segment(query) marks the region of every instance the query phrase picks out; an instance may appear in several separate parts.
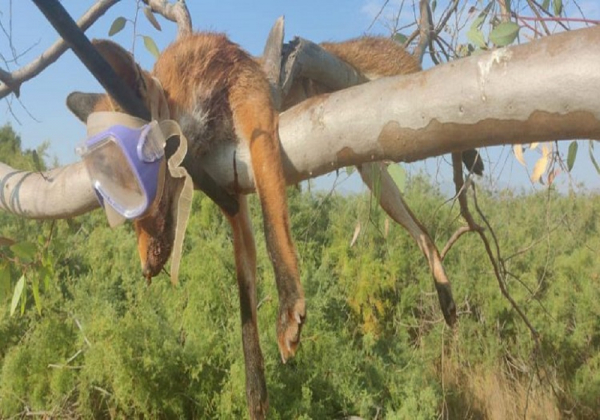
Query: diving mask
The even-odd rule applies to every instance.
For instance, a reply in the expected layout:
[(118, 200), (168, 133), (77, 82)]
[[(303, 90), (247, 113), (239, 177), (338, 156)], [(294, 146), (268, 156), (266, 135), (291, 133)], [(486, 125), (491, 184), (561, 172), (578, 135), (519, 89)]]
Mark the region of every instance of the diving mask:
[(138, 128), (132, 128), (121, 125), (114, 125), (87, 139), (78, 146), (76, 151), (83, 159), (94, 188), (98, 195), (100, 203), (106, 208), (107, 204), (122, 217), (126, 219), (134, 219), (143, 215), (157, 198), (161, 196), (165, 169), (164, 148), (166, 140), (157, 122), (153, 121)]

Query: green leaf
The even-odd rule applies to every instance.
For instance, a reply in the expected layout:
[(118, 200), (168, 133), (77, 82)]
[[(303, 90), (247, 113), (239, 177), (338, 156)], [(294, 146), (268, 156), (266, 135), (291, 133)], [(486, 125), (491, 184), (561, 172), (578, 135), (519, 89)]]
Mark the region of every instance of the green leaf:
[(30, 242), (21, 242), (13, 244), (9, 247), (15, 255), (19, 258), (27, 262), (30, 262), (36, 254), (37, 250), (36, 245)]
[(562, 12), (563, 8), (562, 0), (554, 0), (553, 4), (554, 14), (556, 16), (560, 16)]
[(550, 0), (544, 0), (542, 4), (542, 8), (547, 11), (549, 8), (550, 4)]
[(6, 264), (0, 264), (0, 301), (4, 301), (5, 298), (8, 294), (10, 290), (10, 284), (11, 276), (10, 267)]
[(391, 164), (386, 168), (389, 174), (400, 191), (400, 192), (404, 193), (406, 188), (406, 172), (403, 166), (399, 164)]
[(481, 30), (475, 27), (472, 27), (467, 33), (467, 38), (474, 44), (478, 47), (481, 48), (485, 48), (487, 47), (483, 34)]
[(570, 145), (569, 146), (567, 160), (567, 168), (569, 172), (572, 170), (576, 157), (578, 149), (578, 145), (577, 141), (572, 141)]
[(38, 172), (42, 172), (42, 167), (40, 159), (38, 154), (36, 150), (33, 150), (32, 152), (32, 156), (35, 167)]
[(473, 22), (470, 28), (470, 29), (477, 28), (481, 28), (482, 25), (486, 17), (482, 12)]
[(34, 278), (32, 286), (33, 295), (35, 304), (39, 315), (41, 315), (42, 311), (42, 304), (40, 296), (39, 285), (39, 280), (35, 278)]
[(11, 317), (14, 313), (16, 309), (22, 294), (24, 287), (25, 282), (25, 278), (23, 274), (20, 279), (18, 281), (15, 287), (12, 299), (10, 310)]
[(589, 143), (589, 155), (593, 165), (598, 173), (599, 175), (600, 173), (600, 167), (595, 159), (593, 152), (594, 151), (593, 140), (590, 140)]
[(126, 19), (123, 17), (117, 17), (112, 23), (108, 33), (109, 36), (113, 36), (119, 32), (123, 29), (126, 23)]
[(516, 23), (512, 22), (503, 22), (496, 26), (491, 32), (489, 37), (492, 42), (497, 46), (502, 47), (506, 46), (512, 43), (516, 38), (519, 32), (520, 27)]
[(147, 50), (156, 58), (158, 58), (160, 54), (159, 50), (154, 41), (151, 37), (147, 36), (143, 36), (144, 42), (144, 44)]
[(395, 35), (394, 33), (393, 39), (397, 42), (401, 44), (405, 44), (408, 39), (404, 34), (400, 33), (396, 33)]
[(25, 312), (27, 300), (27, 290), (25, 287), (21, 295), (21, 309), (20, 313), (22, 316)]
[(163, 30), (162, 29), (160, 25), (152, 11), (150, 7), (146, 7), (143, 12), (146, 17), (153, 27), (159, 31)]
[(432, 13), (435, 12), (437, 5), (437, 0), (433, 0), (431, 4), (431, 9)]

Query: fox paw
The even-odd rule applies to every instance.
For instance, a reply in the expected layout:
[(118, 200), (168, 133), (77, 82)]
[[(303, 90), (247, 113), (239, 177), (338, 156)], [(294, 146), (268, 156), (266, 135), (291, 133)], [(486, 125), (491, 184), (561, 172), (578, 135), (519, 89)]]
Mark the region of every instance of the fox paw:
[(305, 302), (304, 298), (299, 298), (287, 305), (284, 304), (280, 306), (277, 327), (278, 344), (283, 364), (295, 355), (300, 339), (301, 330), (305, 320), (306, 314)]

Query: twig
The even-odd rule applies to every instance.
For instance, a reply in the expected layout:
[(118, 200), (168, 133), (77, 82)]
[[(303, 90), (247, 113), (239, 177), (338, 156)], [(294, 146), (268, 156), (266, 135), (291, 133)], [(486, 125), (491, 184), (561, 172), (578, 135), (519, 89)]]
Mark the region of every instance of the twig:
[(76, 317), (72, 316), (75, 323), (78, 328), (82, 334), (84, 340), (89, 347), (93, 347), (91, 343), (86, 336), (83, 330), (83, 328), (80, 322)]
[(592, 23), (590, 24), (598, 25), (600, 24), (600, 20), (589, 19), (585, 18), (579, 18), (559, 17), (553, 16), (547, 17), (535, 16), (537, 17), (532, 17), (516, 15), (518, 19), (526, 21), (536, 21), (543, 22), (548, 21), (560, 23), (563, 22)]
[(495, 257), (489, 241), (486, 236), (483, 228), (476, 224), (469, 210), (466, 195), (466, 189), (464, 189), (461, 155), (460, 153), (452, 153), (452, 160), (454, 172), (454, 180), (460, 207), (461, 214), (467, 222), (470, 229), (476, 231), (484, 244), (487, 254), (494, 270), (495, 276), (502, 294), (516, 311), (529, 329), (536, 344), (539, 345), (539, 334), (533, 326), (526, 315), (512, 297), (506, 287), (505, 273), (506, 273), (503, 261), (500, 255), (500, 250), (495, 233), (478, 205), (475, 186), (472, 183), (473, 196), (475, 208), (481, 218), (492, 236), (496, 249), (497, 256)]
[[(539, 8), (542, 12), (548, 16), (553, 17), (554, 17), (552, 13), (551, 13), (535, 0), (531, 0), (531, 2)], [(560, 21), (557, 21), (560, 26), (565, 30), (567, 31), (571, 29), (570, 28)]]
[(476, 223), (471, 214), (468, 208), (468, 204), (466, 194), (467, 189), (465, 187), (463, 177), (461, 152), (452, 153), (453, 179), (455, 184), (456, 192), (460, 207), (461, 214), (466, 221), (470, 229), (476, 231), (483, 231), (483, 228)]
[[(499, 263), (493, 255), (489, 241), (482, 230), (478, 230), (481, 239), (484, 244), (486, 251), (494, 269), (494, 272), (500, 289), (505, 298), (510, 302), (511, 306), (515, 309), (530, 331), (537, 347), (539, 345), (539, 334), (531, 323), (526, 315), (509, 293), (506, 284), (505, 278), (500, 268), (503, 263), (499, 255), (498, 256)], [(476, 210), (486, 225), (494, 240), (498, 254), (499, 252), (499, 246), (494, 232), (478, 205), (477, 200), (475, 187), (473, 185), (473, 197)]]
[(257, 310), (266, 302), (271, 301), (271, 294), (267, 295), (262, 299), (261, 300), (257, 305)]
[(529, 5), (531, 9), (538, 19), (538, 20), (546, 33), (546, 35), (550, 35), (551, 33), (548, 28), (546, 24), (540, 14), (540, 13), (535, 6), (532, 1), (533, 0), (526, 0)]
[(440, 256), (442, 260), (443, 261), (447, 253), (463, 234), (473, 231), (469, 226), (462, 226), (456, 230), (446, 244), (441, 252)]
[(367, 31), (368, 32), (379, 18), (383, 12), (383, 11), (389, 2), (389, 0), (386, 0), (382, 6), (379, 11), (375, 16), (372, 21), (370, 25), (368, 26)]

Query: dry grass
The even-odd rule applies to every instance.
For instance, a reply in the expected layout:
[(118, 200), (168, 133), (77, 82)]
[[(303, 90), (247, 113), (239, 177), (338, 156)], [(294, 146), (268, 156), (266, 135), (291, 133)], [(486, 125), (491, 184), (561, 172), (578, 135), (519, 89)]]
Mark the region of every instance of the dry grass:
[(442, 371), (446, 392), (446, 398), (443, 418), (452, 419), (474, 419), (507, 420), (517, 419), (546, 420), (561, 419), (560, 411), (555, 397), (549, 385), (540, 383), (536, 377), (532, 379), (526, 375), (518, 378), (510, 373), (503, 362), (490, 366), (467, 367), (447, 361)]

